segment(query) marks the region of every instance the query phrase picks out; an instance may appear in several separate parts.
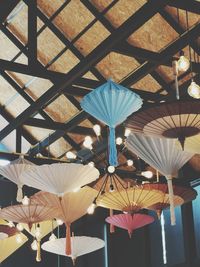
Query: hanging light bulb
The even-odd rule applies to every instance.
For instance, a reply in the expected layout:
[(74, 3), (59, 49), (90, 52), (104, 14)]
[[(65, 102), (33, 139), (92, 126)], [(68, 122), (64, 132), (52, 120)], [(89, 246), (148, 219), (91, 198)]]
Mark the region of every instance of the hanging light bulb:
[(41, 230), (39, 225), (36, 227), (35, 236), (37, 240), (41, 238)]
[(76, 159), (77, 157), (77, 155), (71, 151), (68, 151), (66, 154), (67, 159)]
[(96, 206), (96, 205), (97, 204), (93, 203), (88, 207), (87, 212), (87, 213), (91, 215), (92, 214), (94, 213)]
[(22, 198), (22, 204), (25, 205), (29, 205), (30, 201), (30, 200), (27, 196), (24, 196), (23, 200)]
[(34, 240), (31, 245), (31, 249), (35, 251), (37, 251), (38, 245), (36, 240), (34, 238)]
[(11, 221), (10, 222), (9, 220), (8, 225), (10, 228), (15, 227), (14, 223)]
[(56, 219), (57, 226), (58, 225), (60, 226), (63, 225), (64, 222), (60, 219)]
[(180, 53), (180, 57), (178, 61), (178, 70), (182, 72), (184, 72), (188, 70), (190, 66), (190, 62), (189, 59), (188, 59), (184, 56), (184, 52), (182, 50)]
[(107, 169), (110, 174), (114, 173), (115, 171), (115, 167), (113, 166), (108, 166), (108, 168)]
[(123, 139), (121, 137), (117, 137), (116, 139), (116, 143), (117, 145), (121, 145), (123, 143)]
[(141, 172), (141, 175), (148, 179), (151, 179), (153, 176), (153, 172), (151, 171), (145, 171)]
[(124, 136), (127, 137), (130, 135), (131, 131), (130, 129), (126, 128), (125, 131)]
[(17, 230), (22, 231), (23, 231), (24, 228), (22, 224), (20, 223), (19, 222), (16, 226)]
[(57, 238), (55, 234), (53, 233), (52, 233), (49, 238), (49, 241), (55, 241)]
[(91, 161), (92, 162), (90, 162), (87, 164), (91, 167), (94, 167), (95, 165), (95, 163)]
[(92, 149), (92, 145), (93, 141), (91, 137), (90, 136), (86, 136), (84, 142), (83, 141), (83, 146), (91, 150)]
[(100, 125), (96, 124), (93, 126), (93, 129), (97, 137), (99, 137), (101, 134), (101, 129)]
[(192, 80), (190, 86), (188, 88), (188, 94), (192, 97), (196, 99), (200, 99), (200, 87), (196, 82)]
[(129, 159), (127, 161), (127, 165), (129, 166), (133, 166), (134, 163), (133, 160)]
[(21, 234), (17, 234), (16, 237), (16, 241), (18, 244), (22, 243), (22, 238)]

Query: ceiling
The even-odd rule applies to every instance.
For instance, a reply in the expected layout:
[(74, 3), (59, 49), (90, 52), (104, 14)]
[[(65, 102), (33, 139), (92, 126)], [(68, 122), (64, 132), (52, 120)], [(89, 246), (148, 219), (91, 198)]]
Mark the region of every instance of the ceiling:
[[(28, 158), (40, 164), (67, 160), (66, 152), (71, 151), (75, 152), (79, 161), (84, 162), (94, 161), (97, 167), (103, 170), (107, 161), (107, 128), (80, 108), (80, 100), (89, 92), (110, 79), (128, 88), (139, 95), (144, 101), (143, 108), (175, 99), (175, 79), (172, 68), (172, 60), (179, 58), (179, 52), (183, 50), (188, 59), (191, 51), (192, 70), (196, 82), (200, 83), (200, 2), (193, 0), (95, 0), (91, 1), (87, 0), (39, 0), (35, 1), (1, 0), (0, 5), (0, 130), (0, 138), (2, 146), (1, 157), (11, 159), (19, 157), (8, 152), (26, 153)], [(136, 157), (119, 146), (119, 164), (118, 173), (123, 177), (136, 177), (136, 172), (141, 166)], [(194, 180), (200, 177), (200, 156), (195, 155), (183, 169), (183, 174), (187, 180)], [(191, 69), (179, 74), (179, 82), (181, 99), (189, 99), (187, 88), (191, 80)], [(1, 184), (1, 205), (9, 204), (14, 198), (15, 188), (4, 180)], [(83, 147), (84, 138), (88, 135), (92, 136), (94, 143), (94, 152)], [(102, 137), (98, 141), (92, 128), (97, 123), (102, 125)], [(123, 137), (125, 128), (123, 124), (116, 128), (117, 136)], [(134, 158), (134, 167), (126, 166), (126, 159)], [(40, 153), (43, 159), (33, 158)], [(25, 250), (20, 252), (18, 259), (23, 256)], [(46, 260), (45, 264), (51, 263), (51, 257)], [(188, 17), (188, 25), (186, 17), (186, 10)]]

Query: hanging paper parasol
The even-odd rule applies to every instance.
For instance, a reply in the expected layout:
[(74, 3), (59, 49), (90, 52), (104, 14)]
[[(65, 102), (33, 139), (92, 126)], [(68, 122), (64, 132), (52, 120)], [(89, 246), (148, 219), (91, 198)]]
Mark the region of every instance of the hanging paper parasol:
[(50, 193), (42, 192), (37, 193), (32, 197), (31, 198), (31, 203), (33, 203), (41, 205), (48, 207), (53, 207), (58, 213), (57, 218), (61, 219), (65, 223), (67, 228), (66, 231), (66, 240), (67, 238), (66, 247), (66, 254), (69, 255), (71, 254), (70, 239), (71, 235), (70, 228), (71, 223), (78, 219), (87, 213), (87, 209), (93, 202), (97, 194), (97, 191), (89, 187), (83, 187), (85, 188), (81, 188), (78, 192), (72, 192), (64, 194), (63, 197), (59, 197), (55, 195)]
[(6, 239), (8, 236), (9, 235), (4, 232), (1, 232), (1, 229), (0, 232), (0, 240)]
[[(77, 257), (93, 252), (102, 248), (105, 246), (105, 242), (102, 240), (98, 238), (93, 237), (81, 236), (76, 236), (71, 238), (71, 246), (72, 248), (71, 255), (67, 255), (72, 259), (74, 265)], [(66, 256), (65, 249), (65, 240), (64, 238), (60, 238), (53, 241), (48, 241), (43, 244), (42, 245), (42, 249), (49, 252), (64, 256)]]
[(84, 110), (102, 122), (109, 126), (110, 133), (109, 144), (109, 164), (113, 166), (118, 166), (117, 156), (117, 152), (115, 140), (115, 127), (119, 124), (123, 122), (129, 115), (141, 108), (142, 104), (142, 99), (136, 94), (124, 87), (109, 80), (104, 84), (85, 96), (81, 102), (81, 106), (83, 110)]
[(21, 178), (24, 184), (28, 185), (28, 186), (36, 188), (43, 191), (52, 193), (56, 194), (60, 196), (67, 192), (71, 192), (78, 189), (84, 185), (89, 183), (93, 181), (99, 177), (99, 171), (94, 167), (87, 165), (78, 164), (74, 163), (53, 163), (55, 164), (47, 165), (35, 166), (35, 168), (22, 174)]
[(143, 186), (134, 186), (127, 189), (119, 191), (109, 192), (105, 193), (98, 197), (96, 201), (97, 205), (106, 208), (116, 210), (118, 210), (130, 213), (138, 212), (140, 209), (147, 208), (147, 207), (163, 200), (163, 194), (157, 190), (154, 190), (144, 189)]
[[(156, 211), (159, 217), (160, 217), (162, 210), (170, 207), (170, 202), (168, 190), (168, 186), (166, 184), (158, 183), (148, 183), (143, 185), (144, 188), (149, 188), (163, 192), (163, 198), (162, 202), (159, 202), (149, 207), (148, 208)], [(174, 206), (179, 206), (183, 204), (191, 201), (195, 199), (197, 195), (197, 193), (192, 187), (186, 186), (188, 187), (184, 186), (173, 185), (174, 201)]]
[(180, 142), (182, 147), (184, 148), (185, 138), (196, 135), (200, 133), (200, 114), (199, 101), (193, 100), (187, 101), (183, 101), (179, 100), (171, 103), (163, 103), (159, 105), (137, 112), (137, 114), (133, 114), (128, 120), (126, 126), (136, 133), (138, 132), (142, 132), (147, 135), (154, 135), (162, 137), (173, 138), (178, 139)]
[(176, 177), (180, 168), (193, 156), (193, 154), (183, 151), (177, 149), (175, 144), (175, 140), (170, 139), (166, 138), (161, 138), (149, 136), (145, 136), (140, 134), (130, 134), (126, 141), (127, 148), (138, 156), (146, 162), (151, 166), (156, 169), (166, 177), (168, 185), (169, 195), (170, 200), (171, 222), (173, 226), (175, 224), (174, 203), (173, 198), (173, 194), (172, 177)]
[(0, 167), (0, 174), (2, 175), (17, 185), (18, 188), (17, 195), (16, 201), (21, 202), (23, 198), (22, 187), (23, 187), (23, 183), (20, 177), (22, 172), (30, 170), (34, 165), (33, 163), (23, 158), (23, 156), (20, 156), (19, 158), (13, 161), (9, 164), (5, 166)]
[(131, 238), (132, 232), (136, 229), (143, 227), (153, 222), (154, 222), (154, 218), (151, 216), (143, 214), (120, 214), (118, 215), (114, 215), (106, 218), (106, 222), (107, 222), (121, 228), (128, 230), (129, 237)]

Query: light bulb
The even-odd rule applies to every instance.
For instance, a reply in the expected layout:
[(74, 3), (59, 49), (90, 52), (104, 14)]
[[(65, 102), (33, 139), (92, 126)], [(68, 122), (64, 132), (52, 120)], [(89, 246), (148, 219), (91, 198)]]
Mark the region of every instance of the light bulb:
[(141, 175), (148, 179), (151, 179), (153, 176), (153, 172), (151, 171), (145, 171), (141, 172)]
[(126, 128), (125, 131), (124, 136), (127, 137), (130, 135), (131, 131), (130, 129)]
[(90, 162), (87, 164), (91, 167), (94, 167), (95, 165), (95, 163), (91, 161), (92, 162)]
[(91, 150), (92, 149), (92, 145), (93, 141), (91, 137), (90, 136), (86, 136), (84, 142), (83, 141), (83, 146)]
[(68, 151), (66, 154), (67, 159), (76, 159), (77, 155), (71, 151)]
[(129, 166), (133, 166), (134, 163), (133, 160), (129, 159), (128, 161), (127, 159), (127, 165)]
[(184, 72), (188, 70), (190, 65), (190, 61), (183, 55), (181, 55), (178, 61), (178, 70)]
[(101, 129), (100, 125), (97, 124), (93, 126), (93, 129), (97, 137), (99, 137), (101, 134)]
[(39, 226), (37, 226), (35, 233), (35, 235), (36, 239), (40, 239), (41, 237), (41, 230)]
[(63, 221), (60, 219), (56, 219), (57, 226), (58, 224), (59, 226), (63, 225)]
[(16, 237), (16, 241), (18, 244), (22, 243), (22, 238), (21, 234), (17, 234)]
[(25, 205), (29, 205), (30, 201), (30, 200), (27, 196), (24, 196), (23, 200), (22, 198), (22, 204)]
[(108, 172), (112, 174), (113, 173), (115, 172), (115, 167), (113, 166), (108, 166), (107, 171), (108, 169)]
[(123, 139), (121, 137), (117, 137), (116, 139), (116, 143), (117, 145), (121, 145), (123, 143)]
[(37, 250), (38, 246), (37, 242), (38, 241), (34, 240), (31, 245), (31, 249), (35, 251)]
[(16, 226), (16, 227), (19, 231), (23, 231), (24, 228), (22, 224), (20, 223), (19, 222)]
[(192, 97), (196, 99), (200, 99), (200, 87), (195, 81), (191, 81), (191, 83), (189, 87), (188, 88), (188, 94)]
[(49, 238), (49, 241), (55, 241), (57, 238), (55, 234), (53, 232)]
[(92, 144), (93, 142), (92, 138), (90, 137), (92, 136), (86, 136), (85, 139), (86, 142)]
[(93, 203), (88, 207), (87, 212), (89, 214), (93, 214), (95, 210), (96, 206), (96, 205), (97, 204)]
[(10, 228), (15, 227), (14, 223), (11, 221), (10, 222), (9, 220), (8, 225)]

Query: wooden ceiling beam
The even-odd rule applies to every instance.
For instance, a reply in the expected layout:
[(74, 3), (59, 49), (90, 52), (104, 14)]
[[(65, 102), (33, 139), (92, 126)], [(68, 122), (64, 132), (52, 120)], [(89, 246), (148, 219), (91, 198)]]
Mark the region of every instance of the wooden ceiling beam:
[(186, 10), (193, 13), (200, 14), (200, 2), (199, 2), (195, 0), (169, 0), (168, 3), (168, 5), (181, 9)]
[(1, 0), (0, 6), (1, 4), (0, 13), (0, 24), (5, 22), (8, 16), (17, 5), (20, 1), (21, 0)]

